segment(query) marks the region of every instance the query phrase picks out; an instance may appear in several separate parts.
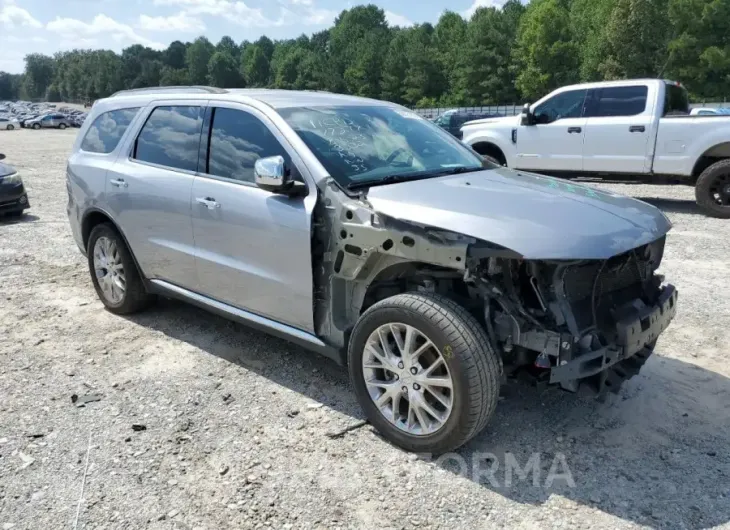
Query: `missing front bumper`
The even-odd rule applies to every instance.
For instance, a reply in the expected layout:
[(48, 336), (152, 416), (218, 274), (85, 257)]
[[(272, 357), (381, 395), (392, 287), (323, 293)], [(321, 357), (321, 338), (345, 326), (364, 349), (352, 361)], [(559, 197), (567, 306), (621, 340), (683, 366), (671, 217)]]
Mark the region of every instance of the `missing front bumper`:
[(661, 333), (666, 329), (676, 313), (677, 290), (671, 284), (663, 288), (656, 305), (649, 307), (637, 304), (624, 311), (623, 315), (616, 324), (617, 338), (616, 343), (591, 352), (583, 353), (574, 357), (571, 350), (561, 351), (557, 365), (550, 370), (550, 384), (559, 384), (566, 390), (577, 391), (582, 382), (591, 383), (599, 393), (608, 390), (617, 391), (623, 381), (637, 374), (652, 352), (654, 344)]

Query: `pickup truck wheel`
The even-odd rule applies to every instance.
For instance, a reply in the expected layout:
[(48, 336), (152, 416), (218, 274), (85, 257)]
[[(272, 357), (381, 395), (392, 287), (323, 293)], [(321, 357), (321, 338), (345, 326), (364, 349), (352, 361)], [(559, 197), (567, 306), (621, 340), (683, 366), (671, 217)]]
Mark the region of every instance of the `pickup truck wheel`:
[(713, 164), (703, 171), (697, 181), (695, 189), (696, 199), (699, 206), (705, 213), (711, 216), (721, 218), (730, 219), (730, 159), (726, 159)]
[(348, 356), (350, 376), (359, 402), (371, 424), (389, 441), (409, 451), (439, 454), (458, 448), (482, 430), (494, 412), (498, 399), (501, 374), (501, 364), (484, 330), (467, 310), (448, 298), (436, 294), (406, 293), (387, 298), (370, 307), (357, 322), (350, 339)]
[(90, 235), (87, 248), (88, 262), (93, 284), (100, 299), (109, 311), (116, 314), (130, 314), (141, 310), (148, 306), (152, 298), (146, 291), (144, 284), (124, 240), (119, 233), (111, 224), (104, 223), (95, 226)]

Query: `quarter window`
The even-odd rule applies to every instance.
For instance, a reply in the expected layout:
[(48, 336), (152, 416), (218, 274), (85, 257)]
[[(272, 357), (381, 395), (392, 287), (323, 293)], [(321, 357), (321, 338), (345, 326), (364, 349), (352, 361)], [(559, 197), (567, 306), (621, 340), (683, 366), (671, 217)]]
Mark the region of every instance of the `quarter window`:
[(548, 124), (561, 119), (574, 118), (581, 118), (587, 90), (573, 90), (560, 93), (539, 105), (534, 109), (533, 113), (538, 124)]
[(140, 109), (134, 108), (121, 109), (108, 112), (102, 114), (96, 118), (87, 132), (81, 144), (81, 149), (88, 152), (108, 154), (114, 151), (129, 125)]
[(135, 143), (133, 158), (140, 161), (183, 170), (195, 171), (197, 167), (200, 136), (203, 119), (203, 108), (195, 106), (162, 106), (154, 109), (142, 129)]
[(243, 111), (225, 108), (216, 108), (214, 112), (211, 131), (207, 174), (248, 182), (254, 182), (254, 163), (260, 158), (281, 155), (288, 161), (289, 157), (284, 149), (265, 124), (253, 115)]
[(588, 117), (610, 117), (633, 116), (643, 113), (646, 108), (648, 90), (648, 86), (627, 86), (623, 87), (613, 87), (596, 90), (594, 97), (587, 114)]

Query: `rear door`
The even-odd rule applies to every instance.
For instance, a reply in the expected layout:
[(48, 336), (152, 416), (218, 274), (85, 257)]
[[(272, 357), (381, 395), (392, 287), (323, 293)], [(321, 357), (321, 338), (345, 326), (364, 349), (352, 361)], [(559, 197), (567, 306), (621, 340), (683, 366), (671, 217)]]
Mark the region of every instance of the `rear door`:
[(197, 167), (202, 125), (207, 102), (196, 100), (155, 101), (144, 110), (142, 126), (107, 174), (107, 201), (114, 217), (123, 231), (146, 277), (160, 279), (191, 290), (196, 290), (198, 286), (190, 209), (192, 187)]
[(301, 176), (306, 168), (284, 137), (262, 112), (241, 104), (220, 102), (210, 112), (210, 133), (204, 136), (208, 141), (208, 149), (203, 149), (200, 172), (193, 185), (192, 215), (200, 289), (202, 293), (214, 299), (306, 331), (313, 331), (313, 291), (311, 245), (311, 215), (317, 197), (312, 185), (307, 197), (290, 197), (269, 192), (257, 187), (254, 181), (254, 163), (259, 158), (282, 155), (294, 176)]
[(583, 144), (586, 120), (583, 116), (584, 104), (587, 92), (586, 88), (560, 92), (535, 106), (532, 111), (537, 123), (532, 125), (520, 125), (517, 130), (516, 141), (517, 154), (516, 159), (516, 168), (521, 169), (557, 171), (582, 171)]
[(650, 97), (648, 84), (598, 88), (590, 91), (586, 107), (587, 124), (585, 132), (583, 166), (585, 171), (640, 174), (649, 171), (651, 167), (651, 152), (649, 139), (653, 137), (654, 126), (656, 121), (653, 102), (657, 97)]

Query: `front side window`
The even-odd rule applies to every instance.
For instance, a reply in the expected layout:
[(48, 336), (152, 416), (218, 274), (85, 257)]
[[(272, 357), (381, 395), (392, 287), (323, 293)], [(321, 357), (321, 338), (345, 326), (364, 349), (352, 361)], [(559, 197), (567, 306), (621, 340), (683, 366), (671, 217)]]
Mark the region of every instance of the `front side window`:
[(542, 103), (532, 111), (538, 124), (548, 124), (561, 119), (574, 118), (580, 118), (582, 115), (584, 103), (587, 91), (585, 89), (562, 92)]
[(287, 153), (265, 124), (250, 113), (238, 110), (225, 108), (216, 108), (214, 111), (210, 139), (207, 174), (249, 182), (254, 182), (254, 163), (260, 158), (281, 155), (288, 161)]
[(593, 91), (593, 98), (588, 108), (587, 117), (610, 117), (633, 116), (638, 115), (644, 112), (647, 104), (648, 86), (626, 86), (624, 87), (612, 87), (600, 89)]
[(349, 187), (360, 184), (376, 185), (383, 182), (409, 178), (426, 178), (470, 170), (474, 171), (484, 167), (481, 159), (453, 137), (432, 123), (409, 111), (385, 106), (324, 106), (316, 107), (278, 109), (279, 112), (311, 150), (331, 176), (342, 186)]
[(114, 151), (129, 125), (139, 110), (139, 107), (111, 111), (101, 114), (94, 120), (82, 142), (81, 147), (82, 151), (107, 154)]
[(140, 161), (182, 170), (197, 171), (200, 135), (203, 121), (203, 108), (196, 106), (162, 106), (154, 109), (140, 132), (135, 144), (133, 158)]

